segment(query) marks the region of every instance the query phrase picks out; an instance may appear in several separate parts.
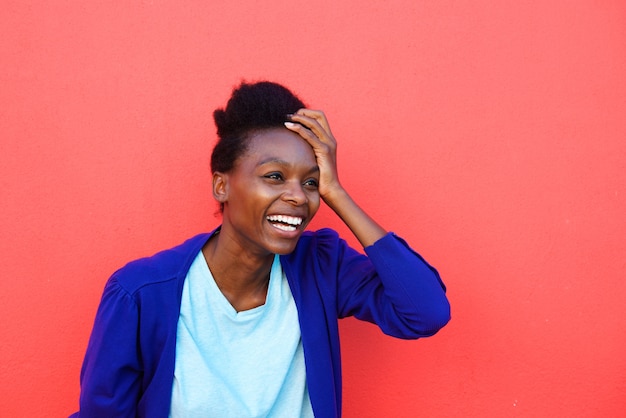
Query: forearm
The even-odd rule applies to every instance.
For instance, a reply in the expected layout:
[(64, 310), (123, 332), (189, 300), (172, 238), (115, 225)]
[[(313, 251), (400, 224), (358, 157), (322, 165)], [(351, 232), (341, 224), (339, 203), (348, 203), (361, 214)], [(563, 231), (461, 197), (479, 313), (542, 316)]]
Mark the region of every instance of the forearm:
[(363, 210), (357, 204), (343, 188), (338, 188), (323, 198), (326, 203), (342, 220), (348, 227), (359, 241), (364, 248), (373, 244), (385, 235), (387, 232)]

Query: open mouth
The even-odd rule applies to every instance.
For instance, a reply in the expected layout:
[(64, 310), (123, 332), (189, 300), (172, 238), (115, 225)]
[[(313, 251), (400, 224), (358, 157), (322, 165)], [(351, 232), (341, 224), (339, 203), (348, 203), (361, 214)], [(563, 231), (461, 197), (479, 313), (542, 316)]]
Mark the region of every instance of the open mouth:
[(290, 232), (296, 231), (296, 229), (303, 223), (303, 218), (285, 215), (271, 215), (266, 218), (274, 227), (283, 231)]

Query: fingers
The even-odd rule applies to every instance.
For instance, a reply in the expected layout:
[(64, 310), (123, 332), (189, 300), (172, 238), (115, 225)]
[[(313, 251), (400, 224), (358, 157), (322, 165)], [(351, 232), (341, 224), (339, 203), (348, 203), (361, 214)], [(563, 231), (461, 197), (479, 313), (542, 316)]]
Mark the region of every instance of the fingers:
[[(309, 142), (314, 141), (318, 141), (332, 148), (336, 148), (336, 142), (333, 136), (328, 122), (323, 112), (318, 110), (305, 109), (301, 109), (294, 114), (288, 116), (290, 120), (298, 123), (290, 125), (285, 125), (290, 129), (298, 133)], [(306, 137), (308, 136), (306, 131), (313, 133), (314, 137)], [(312, 143), (311, 145), (316, 145)]]
[(316, 155), (320, 154), (321, 155), (326, 154), (333, 149), (331, 146), (332, 142), (327, 139), (327, 135), (319, 135), (314, 133), (313, 130), (306, 127), (301, 123), (285, 122), (285, 127), (294, 132), (298, 134), (312, 147), (316, 154)]
[(312, 119), (318, 123), (327, 133), (331, 133), (330, 127), (327, 119), (324, 113), (320, 110), (315, 110), (303, 108), (303, 109), (298, 110), (294, 116), (303, 116), (307, 118)]

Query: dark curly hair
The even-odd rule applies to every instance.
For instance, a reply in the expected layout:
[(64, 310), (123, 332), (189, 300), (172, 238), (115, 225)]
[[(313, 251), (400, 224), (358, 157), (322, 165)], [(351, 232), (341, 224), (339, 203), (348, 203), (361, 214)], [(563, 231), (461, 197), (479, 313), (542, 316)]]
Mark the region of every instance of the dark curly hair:
[(306, 105), (294, 94), (282, 85), (267, 81), (249, 83), (244, 82), (234, 89), (230, 98), (225, 108), (215, 110), (213, 115), (217, 129), (218, 141), (213, 150), (211, 157), (211, 172), (228, 172), (233, 168), (238, 158), (246, 151), (250, 134), (262, 130), (283, 127), (288, 115), (294, 113)]

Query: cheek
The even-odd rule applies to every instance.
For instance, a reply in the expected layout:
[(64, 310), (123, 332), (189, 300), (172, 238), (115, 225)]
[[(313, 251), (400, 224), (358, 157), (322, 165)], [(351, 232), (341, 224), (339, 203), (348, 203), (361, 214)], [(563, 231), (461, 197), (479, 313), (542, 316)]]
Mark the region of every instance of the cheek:
[(309, 208), (311, 216), (315, 215), (318, 210), (320, 206), (321, 201), (320, 197), (318, 193), (314, 195), (309, 197)]
[(248, 208), (252, 209), (254, 207), (265, 203), (272, 198), (272, 190), (265, 184), (261, 181), (257, 181), (254, 177), (244, 182), (241, 181), (232, 186), (231, 193), (229, 197), (232, 202), (243, 209)]

